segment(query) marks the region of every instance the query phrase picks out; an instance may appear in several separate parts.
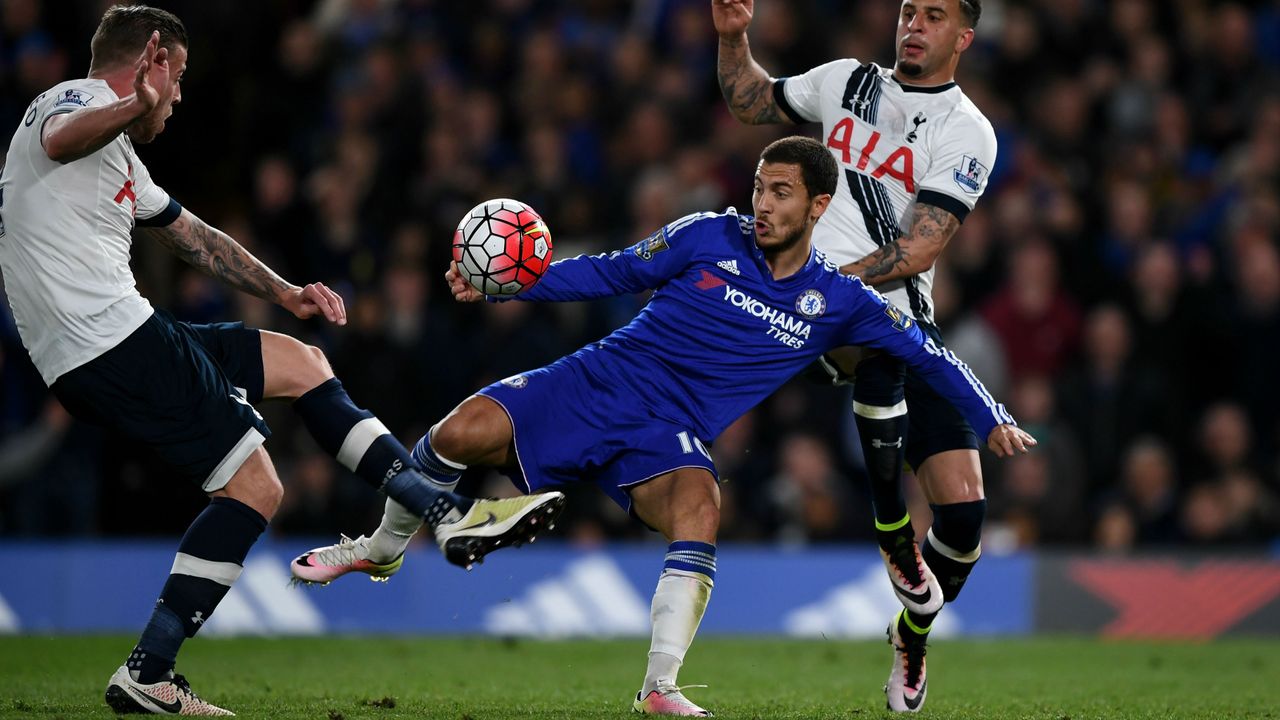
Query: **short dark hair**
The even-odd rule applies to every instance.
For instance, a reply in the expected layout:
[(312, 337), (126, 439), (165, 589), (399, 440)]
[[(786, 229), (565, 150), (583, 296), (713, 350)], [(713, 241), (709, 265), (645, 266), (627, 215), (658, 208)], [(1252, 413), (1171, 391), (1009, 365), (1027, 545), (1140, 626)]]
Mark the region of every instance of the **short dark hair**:
[(959, 5), (967, 20), (970, 28), (976, 28), (978, 24), (982, 11), (981, 0), (959, 0)]
[(101, 69), (136, 61), (154, 31), (160, 31), (160, 45), (172, 52), (179, 46), (188, 47), (188, 37), (184, 26), (179, 18), (167, 11), (143, 5), (116, 4), (106, 10), (91, 40), (91, 69)]
[(789, 136), (776, 141), (767, 146), (761, 154), (761, 161), (769, 163), (794, 164), (800, 166), (801, 174), (810, 198), (823, 194), (834, 194), (837, 187), (839, 169), (831, 153), (817, 141), (805, 136)]

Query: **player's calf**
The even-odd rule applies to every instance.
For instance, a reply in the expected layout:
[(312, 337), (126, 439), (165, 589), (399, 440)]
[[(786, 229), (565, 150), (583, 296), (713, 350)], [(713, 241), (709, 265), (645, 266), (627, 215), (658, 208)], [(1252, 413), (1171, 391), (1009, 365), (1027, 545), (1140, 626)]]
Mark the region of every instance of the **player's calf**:
[(921, 553), (926, 563), (938, 577), (946, 602), (954, 601), (958, 596), (981, 554), (981, 529), (985, 515), (986, 499), (932, 506), (934, 521), (926, 539)]

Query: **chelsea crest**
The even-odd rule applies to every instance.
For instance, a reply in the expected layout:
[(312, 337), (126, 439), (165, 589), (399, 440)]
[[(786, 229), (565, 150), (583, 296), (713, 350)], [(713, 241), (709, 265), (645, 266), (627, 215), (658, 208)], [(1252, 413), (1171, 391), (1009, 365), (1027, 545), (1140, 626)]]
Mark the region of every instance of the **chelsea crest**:
[(819, 317), (825, 312), (826, 306), (826, 302), (824, 297), (817, 289), (808, 289), (798, 296), (795, 305), (796, 311), (803, 316), (810, 319)]

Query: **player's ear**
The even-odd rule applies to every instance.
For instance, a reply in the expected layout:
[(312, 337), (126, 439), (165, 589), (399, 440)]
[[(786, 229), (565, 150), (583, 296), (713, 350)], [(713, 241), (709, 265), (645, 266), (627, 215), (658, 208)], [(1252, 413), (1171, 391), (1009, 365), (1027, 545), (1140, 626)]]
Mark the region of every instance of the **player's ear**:
[(956, 53), (961, 53), (968, 49), (971, 45), (975, 35), (973, 28), (968, 28), (959, 35), (956, 42), (955, 49)]
[(832, 198), (832, 194), (821, 194), (811, 198), (810, 213), (811, 220), (816, 222), (827, 209)]

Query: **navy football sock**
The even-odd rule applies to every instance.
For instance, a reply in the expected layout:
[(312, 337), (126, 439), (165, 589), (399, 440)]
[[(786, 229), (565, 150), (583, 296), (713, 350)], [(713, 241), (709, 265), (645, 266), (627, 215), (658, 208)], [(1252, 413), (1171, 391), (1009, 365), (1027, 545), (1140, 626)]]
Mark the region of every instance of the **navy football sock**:
[(470, 501), (433, 487), (419, 474), (420, 468), (401, 444), (371, 412), (356, 407), (337, 378), (331, 378), (297, 399), (292, 405), (317, 442), (341, 464), (412, 512), (433, 524), (454, 506), (464, 513), (470, 506)]
[(981, 533), (987, 502), (983, 499), (975, 501), (931, 506), (934, 516), (934, 521), (921, 550), (923, 558), (941, 583), (946, 601), (951, 602), (956, 599), (981, 554)]
[(228, 497), (215, 497), (191, 525), (181, 541), (170, 574), (151, 617), (127, 663), (137, 681), (149, 684), (159, 681), (172, 669), (181, 645), (186, 638), (194, 636), (209, 617), (241, 573), (243, 562), (249, 550), (267, 526), (267, 519), (247, 505)]
[(856, 424), (868, 474), (874, 514), (882, 545), (900, 533), (894, 532), (907, 525), (907, 511), (901, 480), (908, 426), (907, 406), (904, 399), (905, 366), (894, 358), (884, 355), (877, 355), (859, 362), (856, 371), (853, 406)]

